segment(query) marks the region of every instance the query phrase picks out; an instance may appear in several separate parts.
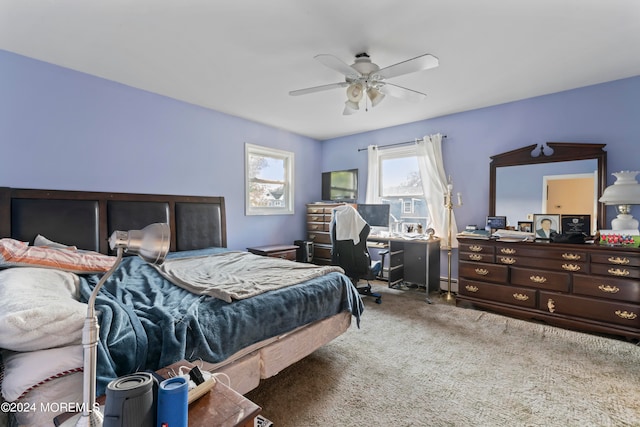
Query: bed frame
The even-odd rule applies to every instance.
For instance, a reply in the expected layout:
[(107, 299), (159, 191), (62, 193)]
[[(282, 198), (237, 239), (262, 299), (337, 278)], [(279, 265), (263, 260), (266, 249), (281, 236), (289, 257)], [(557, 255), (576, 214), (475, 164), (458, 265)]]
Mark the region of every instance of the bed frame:
[[(223, 197), (213, 197), (53, 190), (19, 189), (0, 187), (0, 238), (7, 237), (32, 243), (38, 234), (57, 242), (103, 253), (109, 253), (108, 238), (114, 230), (137, 230), (156, 222), (168, 223), (172, 230), (170, 251), (180, 251), (213, 247), (227, 247), (225, 204)], [(272, 376), (311, 353), (347, 330), (351, 322), (351, 314), (347, 311), (256, 344), (217, 364), (204, 364), (207, 370), (226, 373), (231, 378), (231, 386), (242, 395), (258, 386), (260, 380)]]
[(0, 187), (0, 237), (10, 237), (18, 240), (32, 242), (38, 233), (54, 241), (84, 249), (108, 254), (108, 238), (114, 230), (137, 230), (156, 222), (168, 223), (172, 229), (170, 251), (180, 251), (210, 247), (227, 247), (224, 197), (183, 196), (51, 190), (19, 189)]

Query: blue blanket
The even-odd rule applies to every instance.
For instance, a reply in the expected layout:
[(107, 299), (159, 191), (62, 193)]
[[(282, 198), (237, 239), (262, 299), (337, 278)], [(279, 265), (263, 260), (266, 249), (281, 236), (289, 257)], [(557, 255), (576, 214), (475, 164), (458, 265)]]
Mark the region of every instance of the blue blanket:
[[(269, 292), (247, 299), (228, 303), (213, 297), (196, 295), (176, 286), (164, 278), (151, 266), (138, 257), (126, 257), (101, 290), (96, 301), (96, 310), (99, 314), (100, 332), (97, 365), (97, 394), (104, 394), (108, 382), (120, 376), (143, 370), (156, 370), (182, 359), (193, 360), (199, 358), (212, 363), (221, 362), (243, 348), (258, 342), (292, 330), (300, 326), (349, 310), (359, 320), (363, 307), (360, 297), (348, 278), (343, 274), (335, 272), (300, 284)], [(81, 295), (85, 303), (100, 278), (99, 274), (81, 277)], [(218, 249), (169, 255), (174, 257), (215, 253)]]

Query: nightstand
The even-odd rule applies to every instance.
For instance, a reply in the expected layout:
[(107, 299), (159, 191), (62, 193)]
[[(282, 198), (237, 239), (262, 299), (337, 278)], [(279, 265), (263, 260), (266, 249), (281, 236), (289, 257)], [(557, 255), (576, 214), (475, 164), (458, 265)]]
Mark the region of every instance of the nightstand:
[(267, 246), (252, 247), (247, 248), (248, 251), (257, 255), (281, 258), (290, 260), (295, 261), (298, 248), (298, 246), (292, 245), (271, 245)]
[[(188, 418), (188, 427), (253, 427), (255, 418), (261, 412), (261, 407), (257, 405), (223, 383), (219, 378), (211, 391), (189, 405)], [(181, 366), (194, 367), (192, 363), (182, 360), (157, 371), (158, 374), (166, 378), (170, 377), (169, 372), (177, 372)]]
[[(221, 380), (217, 380), (215, 385), (208, 393), (191, 403), (188, 410), (188, 427), (253, 427), (256, 419), (262, 408), (224, 384)], [(182, 360), (155, 372), (166, 379), (179, 370), (180, 366), (193, 367), (194, 365), (186, 360)], [(73, 426), (75, 422), (74, 413), (65, 413), (54, 418), (54, 426), (68, 425)], [(98, 397), (97, 402), (104, 406), (105, 400), (105, 395)]]

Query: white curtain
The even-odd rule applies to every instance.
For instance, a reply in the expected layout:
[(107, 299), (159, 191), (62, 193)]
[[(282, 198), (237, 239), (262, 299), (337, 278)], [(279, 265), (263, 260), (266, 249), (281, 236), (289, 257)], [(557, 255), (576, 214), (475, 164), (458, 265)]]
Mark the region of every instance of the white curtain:
[(378, 147), (374, 145), (369, 145), (367, 149), (368, 153), (368, 168), (367, 185), (365, 197), (365, 203), (370, 204), (379, 203), (380, 198), (379, 197), (380, 192), (379, 189), (379, 162)]
[(457, 233), (457, 227), (454, 213), (451, 214), (451, 223), (448, 225), (448, 210), (445, 205), (445, 195), (448, 191), (448, 182), (444, 167), (442, 153), (442, 134), (434, 134), (436, 135), (426, 136), (421, 140), (416, 140), (416, 151), (423, 189), (425, 200), (426, 198), (430, 221), (428, 227), (434, 228), (436, 236), (442, 239), (443, 247), (447, 246), (447, 240), (448, 236), (447, 227), (451, 227), (451, 237), (452, 235), (451, 247), (458, 247), (458, 243), (455, 237)]

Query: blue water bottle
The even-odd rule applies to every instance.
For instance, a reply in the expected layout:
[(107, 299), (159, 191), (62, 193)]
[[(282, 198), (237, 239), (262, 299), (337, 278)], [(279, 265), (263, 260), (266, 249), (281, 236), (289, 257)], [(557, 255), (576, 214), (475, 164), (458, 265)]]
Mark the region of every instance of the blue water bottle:
[(183, 377), (175, 377), (165, 380), (160, 383), (158, 391), (157, 418), (157, 427), (188, 427), (188, 381)]

